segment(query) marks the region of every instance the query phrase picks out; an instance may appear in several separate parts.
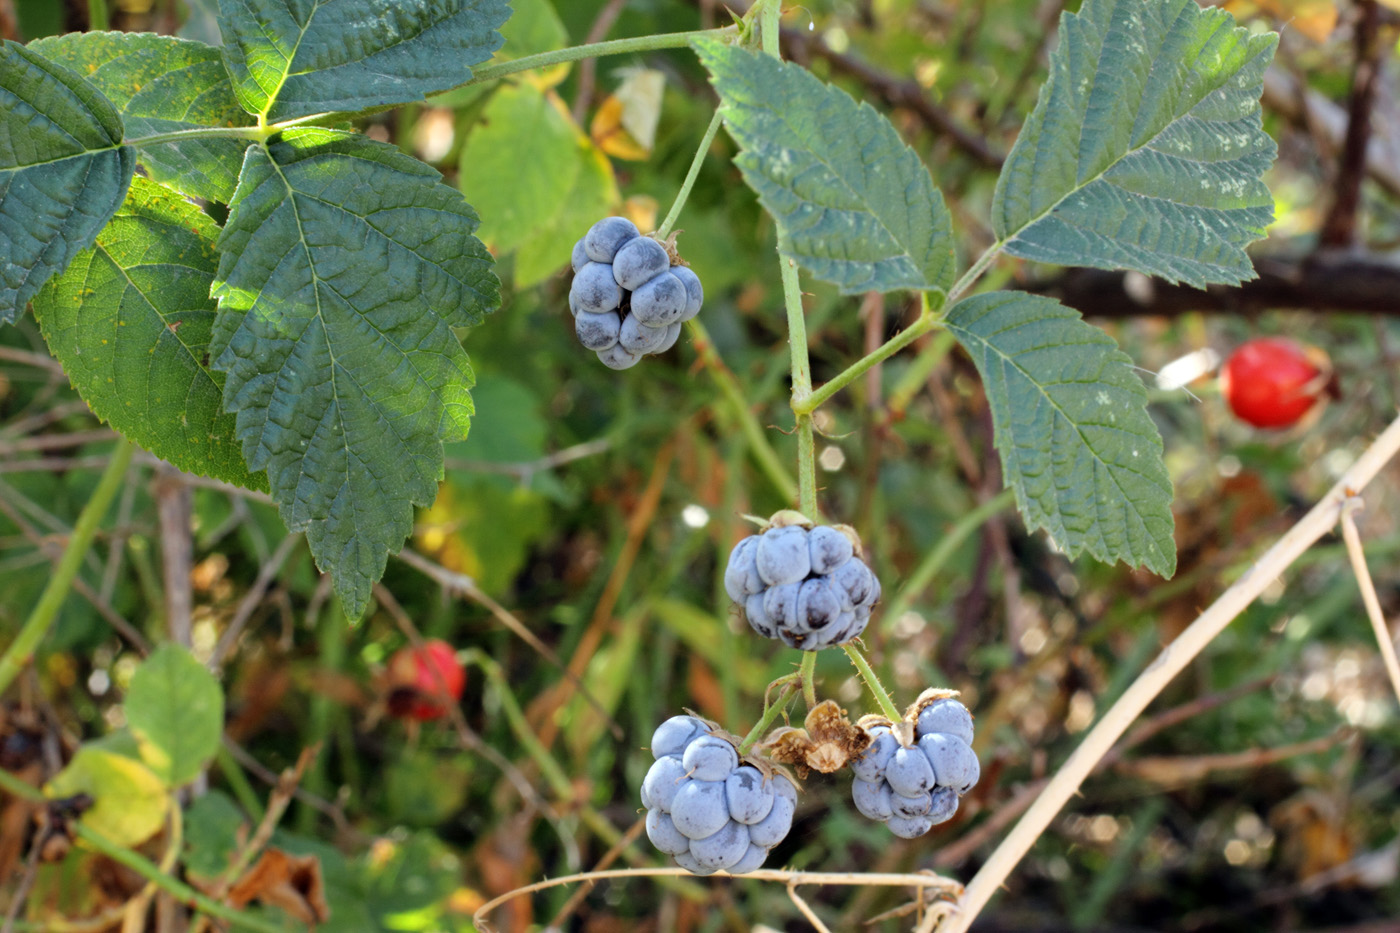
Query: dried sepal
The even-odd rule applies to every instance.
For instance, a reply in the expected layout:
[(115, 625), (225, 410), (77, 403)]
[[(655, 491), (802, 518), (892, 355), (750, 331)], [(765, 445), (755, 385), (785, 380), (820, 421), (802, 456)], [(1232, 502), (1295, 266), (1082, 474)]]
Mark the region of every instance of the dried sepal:
[(788, 509), (777, 511), (770, 517), (762, 528), (762, 532), (777, 528), (792, 526), (798, 526), (809, 530), (817, 524), (800, 511)]
[(794, 765), (800, 775), (805, 777), (811, 769), (823, 773), (832, 773), (843, 767), (850, 758), (859, 756), (870, 743), (871, 739), (865, 731), (849, 721), (845, 711), (833, 701), (827, 700), (820, 703), (809, 712), (801, 729), (786, 727), (774, 731), (763, 745), (769, 756), (776, 761)]
[(925, 689), (907, 709), (904, 715), (905, 720), (909, 722), (916, 722), (923, 709), (937, 702), (947, 699), (954, 699), (960, 696), (960, 691), (947, 688), (937, 688), (931, 687)]
[(837, 524), (829, 526), (840, 533), (848, 539), (852, 545), (856, 557), (864, 559), (864, 553), (861, 540), (855, 528), (846, 524)]

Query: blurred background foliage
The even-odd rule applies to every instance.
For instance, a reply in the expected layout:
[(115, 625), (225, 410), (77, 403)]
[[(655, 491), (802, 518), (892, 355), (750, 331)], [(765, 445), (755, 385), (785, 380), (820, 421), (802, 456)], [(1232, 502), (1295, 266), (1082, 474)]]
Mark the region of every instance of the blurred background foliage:
[[(333, 930), (467, 930), (481, 900), (530, 881), (592, 867), (639, 818), (637, 794), (653, 726), (687, 706), (742, 734), (761, 712), (764, 685), (794, 668), (797, 653), (752, 637), (728, 613), (718, 574), (746, 520), (791, 505), (760, 468), (688, 336), (672, 354), (614, 374), (578, 348), (566, 308), (568, 248), (598, 216), (621, 211), (649, 230), (673, 200), (715, 103), (694, 56), (680, 50), (555, 67), (377, 115), (363, 129), (437, 166), (479, 210), (506, 289), (503, 309), (463, 337), (477, 373), (477, 416), (467, 441), (449, 446), (447, 477), (408, 545), (423, 561), (392, 561), (371, 614), (347, 626), (299, 539), (290, 540), (268, 501), (182, 476), (140, 456), (34, 670), (8, 698), (4, 766), (42, 778), (77, 745), (122, 725), (120, 702), (144, 643), (186, 638), (202, 660), (220, 652), (228, 705), (225, 749), (186, 811), (186, 874), (216, 873), (238, 829), (257, 823), (273, 776), (319, 745), (276, 844), (320, 859)], [(821, 411), (819, 451), (824, 514), (857, 527), (886, 589), (886, 611), (864, 638), (901, 704), (930, 684), (959, 688), (976, 715), (983, 777), (954, 820), (913, 843), (892, 838), (854, 813), (847, 779), (811, 778), (793, 831), (769, 864), (830, 871), (935, 869), (965, 881), (1090, 724), (1147, 662), (1326, 489), (1392, 415), (1400, 398), (1397, 312), (1276, 296), (1238, 315), (1213, 299), (1154, 313), (1152, 283), (1127, 277), (1118, 299), (1083, 307), (1143, 368), (1176, 490), (1180, 571), (1174, 580), (1060, 556), (1007, 510), (974, 530), (915, 593), (903, 585), (961, 517), (1001, 489), (987, 409), (972, 365), (936, 336), (890, 361)], [(1339, 539), (1309, 552), (1166, 693), (1013, 875), (978, 930), (1381, 930), (1400, 913), (1400, 725)], [(785, 54), (887, 112), (929, 164), (954, 213), (963, 258), (983, 249), (997, 165), (1034, 102), (1060, 0), (808, 0), (785, 15)], [(1319, 231), (1349, 177), (1361, 187), (1348, 250), (1374, 263), (1391, 262), (1400, 237), (1392, 154), (1400, 151), (1399, 5), (1308, 0), (1232, 0), (1224, 5), (1252, 27), (1285, 32), (1265, 118), (1282, 154), (1270, 179), (1279, 218), (1255, 257), (1287, 265), (1318, 255)], [(111, 447), (111, 435), (85, 410), (28, 318), (0, 334), (0, 631), (20, 625)], [(774, 231), (729, 161), (735, 149), (719, 134), (680, 222), (680, 250), (706, 283), (705, 327), (786, 464), (795, 463)], [(603, 886), (570, 911), (568, 930), (806, 930), (781, 887), (744, 880), (664, 885), (640, 880)], [(1220, 401), (1211, 370), (1232, 347), (1255, 334), (1290, 334), (1328, 351), (1342, 394), (1318, 419), (1279, 435), (1235, 422)], [(594, 40), (724, 25), (729, 15), (715, 0), (516, 0), (503, 58)], [(470, 665), (461, 728), (444, 723), (413, 730), (383, 716), (382, 662), (407, 641), (401, 619), (458, 647)], [(804, 281), (817, 383), (896, 332), (911, 309), (905, 296), (850, 299)], [(39, 870), (26, 916), (82, 918), (131, 897), (133, 882), (117, 866), (78, 849)], [(1368, 492), (1361, 523), (1385, 610), (1400, 614), (1400, 471), (1392, 466)], [(1339, 144), (1364, 28), (1381, 64), (1365, 180)], [(218, 40), (208, 3), (114, 0), (109, 26)], [(0, 0), (0, 29), (21, 41), (90, 25), (87, 2)], [(838, 930), (903, 903), (900, 891), (828, 888), (809, 897)], [(451, 573), (466, 574), (577, 673), (594, 703), (478, 599), (443, 588)], [(819, 690), (857, 714), (873, 708), (840, 652), (823, 654)], [(499, 928), (522, 931), (556, 916), (570, 892), (557, 889), (498, 911)], [(986, 287), (1069, 288), (1059, 271), (1003, 260)], [(0, 867), (12, 892), (23, 862), (23, 815), (8, 801)], [(644, 839), (626, 848), (623, 862), (661, 864)], [(189, 572), (170, 572), (164, 555), (185, 549)]]

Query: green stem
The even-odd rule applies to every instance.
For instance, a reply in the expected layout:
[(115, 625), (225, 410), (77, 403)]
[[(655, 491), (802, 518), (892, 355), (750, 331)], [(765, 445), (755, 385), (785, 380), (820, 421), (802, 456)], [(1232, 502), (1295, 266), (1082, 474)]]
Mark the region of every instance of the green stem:
[(686, 177), (679, 192), (663, 222), (656, 233), (657, 238), (664, 240), (670, 233), (688, 199), (710, 147), (722, 122), (722, 113), (717, 109), (694, 156)]
[(956, 341), (950, 332), (944, 330), (938, 332), (903, 373), (889, 394), (885, 408), (892, 416), (899, 417), (906, 411), (912, 399), (925, 384), (933, 372), (950, 351)]
[(922, 312), (916, 322), (853, 364), (799, 402), (795, 399), (792, 406), (799, 414), (810, 414), (844, 388), (863, 375), (875, 365), (884, 361), (940, 325), (938, 318), (931, 313), (925, 296)]
[(740, 756), (746, 755), (751, 749), (766, 733), (778, 716), (784, 712), (792, 698), (799, 692), (796, 686), (790, 683), (784, 686), (775, 701), (766, 708), (763, 715), (742, 740), (738, 750)]
[(737, 25), (717, 29), (697, 30), (611, 40), (525, 56), (515, 60), (486, 65), (475, 70), (473, 77), (461, 86), (468, 86), (498, 79), (507, 75), (588, 58), (655, 50), (686, 47), (696, 38), (737, 33)]
[[(95, 832), (80, 820), (76, 824), (74, 835), (95, 851), (126, 867), (183, 903), (211, 916), (260, 933), (282, 933), (282, 926), (220, 903), (204, 895), (163, 871), (156, 865), (130, 849), (122, 846)], [(0, 790), (33, 803), (46, 804), (47, 799), (41, 792), (8, 772), (0, 770)]]
[(885, 716), (892, 722), (900, 721), (902, 716), (895, 706), (890, 696), (883, 686), (866, 658), (851, 642), (843, 646), (843, 650), (854, 665)]
[(142, 147), (202, 138), (244, 138), (254, 140), (262, 140), (284, 128), (284, 124), (273, 124), (265, 127), (252, 126), (232, 127), (204, 127), (160, 133), (124, 140), (123, 145), (135, 147)]
[(751, 453), (760, 467), (783, 498), (790, 501), (798, 497), (798, 485), (787, 471), (752, 411), (748, 400), (734, 375), (719, 356), (708, 332), (698, 317), (686, 323), (695, 342), (700, 362), (710, 374), (728, 404), (732, 414), (738, 421)]
[(504, 673), (494, 660), (478, 652), (472, 652), (465, 660), (479, 666), (496, 688), (497, 696), (508, 723), (517, 740), (538, 768), (556, 797), (562, 801), (572, 801), (576, 795), (574, 785), (562, 768), (553, 758), (532, 729), (523, 711), (510, 688)]
[(815, 669), (818, 651), (804, 651), (799, 671), (799, 678), (805, 702), (809, 710), (817, 705), (817, 701), (815, 689)]
[(976, 282), (997, 257), (1005, 246), (1005, 241), (998, 241), (988, 248), (956, 283), (948, 293), (944, 306), (950, 308), (959, 297)]
[(908, 609), (913, 600), (926, 589), (929, 583), (962, 543), (988, 520), (1014, 503), (1014, 492), (1007, 489), (963, 515), (941, 539), (936, 547), (929, 551), (905, 582), (899, 593), (884, 613), (884, 617), (896, 623)]
[(106, 0), (88, 0), (89, 18), (89, 31), (104, 31), (109, 29), (109, 18)]
[(812, 394), (812, 384), (804, 313), (801, 302), (801, 294), (795, 262), (782, 254), (787, 241), (785, 235), (780, 233), (778, 245), (780, 269), (788, 323), (792, 376), (791, 404), (795, 414), (798, 451), (798, 463), (799, 511), (812, 520), (818, 520), (819, 514), (816, 491), (815, 441), (811, 408), (803, 408)]
[(129, 441), (119, 440), (93, 494), (78, 517), (63, 554), (48, 581), (39, 599), (17, 635), (0, 658), (0, 694), (4, 693), (10, 684), (29, 661), (53, 623), (71, 588), (80, 566), (91, 546), (101, 521), (122, 485), (135, 449)]

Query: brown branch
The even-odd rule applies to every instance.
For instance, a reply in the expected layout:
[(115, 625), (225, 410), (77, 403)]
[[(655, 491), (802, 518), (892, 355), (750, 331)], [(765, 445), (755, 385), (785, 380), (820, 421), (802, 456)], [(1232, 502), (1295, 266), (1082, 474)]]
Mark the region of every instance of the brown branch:
[(1374, 107), (1379, 76), (1382, 44), (1379, 39), (1379, 4), (1374, 0), (1356, 0), (1359, 14), (1355, 27), (1356, 60), (1353, 75), (1347, 127), (1341, 158), (1337, 167), (1335, 199), (1320, 231), (1319, 244), (1322, 248), (1345, 248), (1354, 246), (1357, 241), (1357, 217), (1361, 202), (1361, 189), (1364, 178), (1371, 130), (1372, 111)]
[(1133, 273), (1080, 269), (1069, 270), (1058, 277), (1028, 286), (1029, 291), (1054, 297), (1088, 317), (1171, 316), (1192, 312), (1255, 313), (1278, 309), (1368, 314), (1400, 315), (1400, 263), (1377, 255), (1324, 250), (1304, 258), (1257, 258), (1254, 264), (1259, 277), (1237, 287), (1215, 286), (1202, 290), (1183, 285), (1173, 285)]

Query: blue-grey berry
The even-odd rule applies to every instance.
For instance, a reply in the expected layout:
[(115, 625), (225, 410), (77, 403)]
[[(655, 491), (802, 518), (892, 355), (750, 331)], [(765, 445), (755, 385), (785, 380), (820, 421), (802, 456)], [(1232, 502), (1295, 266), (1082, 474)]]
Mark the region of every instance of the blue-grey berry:
[(972, 716), (964, 704), (953, 698), (945, 698), (934, 702), (926, 706), (919, 712), (916, 727), (916, 734), (920, 737), (928, 734), (939, 733), (955, 736), (970, 745), (974, 736), (974, 725)]
[(571, 267), (573, 272), (577, 273), (590, 259), (585, 248), (584, 240), (582, 238), (573, 245), (571, 256)]
[(588, 349), (598, 351), (607, 350), (618, 343), (621, 327), (618, 312), (594, 313), (587, 311), (580, 311), (575, 318), (575, 328), (577, 337), (582, 345)]
[(689, 847), (691, 854), (702, 867), (714, 870), (725, 870), (741, 861), (747, 853), (750, 843), (749, 834), (744, 826), (731, 820), (727, 822), (715, 833), (705, 838), (692, 840)]
[(927, 815), (932, 807), (932, 798), (930, 793), (926, 792), (916, 796), (910, 797), (895, 793), (891, 793), (891, 808), (894, 816), (908, 819), (915, 817)]
[(935, 823), (928, 815), (905, 818), (896, 815), (890, 818), (886, 823), (891, 832), (902, 838), (911, 839), (920, 837), (927, 833)]
[(799, 526), (792, 525), (771, 529), (760, 536), (756, 560), (757, 568), (761, 578), (769, 585), (773, 586), (801, 581), (807, 577), (811, 569), (810, 557), (807, 544), (807, 531)]
[(670, 270), (682, 283), (685, 289), (687, 297), (687, 303), (681, 320), (686, 321), (695, 317), (702, 308), (704, 296), (703, 287), (699, 278), (688, 266), (675, 266)]
[(728, 869), (729, 873), (737, 875), (749, 873), (762, 867), (768, 854), (769, 849), (750, 843), (748, 849), (743, 859)]
[(780, 632), (795, 622), (797, 600), (801, 584), (796, 581), (768, 587), (763, 596), (763, 610), (767, 617)]
[(704, 781), (723, 781), (738, 766), (739, 760), (734, 746), (724, 739), (711, 735), (703, 735), (692, 740), (687, 746), (682, 756), (682, 761), (687, 773), (693, 780)]
[(674, 856), (689, 850), (690, 840), (679, 832), (668, 814), (656, 809), (652, 809), (647, 812), (645, 824), (647, 835), (655, 847), (666, 854)]
[(765, 593), (758, 593), (747, 597), (743, 603), (745, 616), (752, 629), (763, 637), (768, 638), (774, 638), (779, 637), (777, 627), (764, 608), (765, 598)]
[(568, 297), (568, 302), (571, 313), (574, 317), (579, 314), (580, 310), (576, 293), (571, 288)]
[(822, 632), (838, 620), (841, 613), (841, 602), (834, 588), (825, 577), (817, 577), (801, 582), (796, 607), (796, 618), (791, 627), (795, 630), (816, 633)]
[(619, 344), (615, 344), (609, 348), (597, 352), (598, 359), (611, 369), (619, 371), (629, 369), (641, 360), (641, 356), (628, 351)]
[(667, 272), (662, 272), (650, 278), (632, 292), (630, 305), (632, 312), (640, 322), (656, 327), (667, 327), (683, 320), (686, 298), (685, 290), (679, 279)]
[(674, 755), (666, 755), (658, 758), (648, 770), (642, 785), (643, 804), (648, 808), (669, 812), (675, 797), (681, 787), (687, 771), (680, 758)]
[(618, 342), (631, 353), (643, 355), (658, 351), (666, 338), (666, 330), (641, 324), (636, 316), (629, 314), (621, 323)]
[(828, 574), (854, 556), (853, 545), (846, 535), (828, 526), (815, 526), (808, 534), (808, 543), (811, 565), (811, 572), (818, 574)]
[(874, 576), (861, 558), (852, 556), (828, 575), (832, 583), (844, 590), (853, 609), (870, 603), (870, 596), (875, 584)]
[(649, 748), (655, 758), (659, 759), (665, 756), (681, 756), (691, 740), (699, 735), (709, 733), (705, 723), (697, 718), (685, 715), (672, 716), (659, 725), (653, 734)]
[(760, 822), (771, 811), (776, 795), (774, 786), (758, 769), (745, 764), (731, 772), (725, 780), (727, 801), (731, 818), (739, 823), (747, 825)]
[(761, 821), (748, 827), (751, 843), (769, 849), (783, 840), (790, 830), (795, 807), (795, 793), (791, 798), (783, 793), (783, 785), (790, 785), (786, 778), (779, 777), (775, 779), (777, 783), (774, 804), (768, 815)]
[(967, 793), (976, 783), (980, 775), (980, 765), (976, 755), (967, 743), (955, 736), (942, 733), (931, 733), (918, 738), (918, 747), (930, 761), (934, 771), (937, 785), (953, 788), (959, 795)]
[(884, 769), (894, 754), (901, 746), (888, 726), (875, 726), (866, 730), (872, 740), (858, 759), (853, 759), (850, 764), (851, 769), (857, 778), (867, 782), (876, 783), (884, 780)]
[(885, 777), (894, 792), (909, 797), (914, 797), (927, 792), (935, 786), (935, 778), (933, 768), (926, 755), (920, 749), (900, 747), (893, 755), (885, 768)]
[(726, 591), (732, 601), (742, 604), (748, 596), (762, 593), (767, 586), (757, 572), (756, 555), (759, 539), (757, 535), (749, 535), (739, 541), (731, 551), (726, 566), (724, 580)]
[(729, 816), (723, 782), (696, 780), (692, 779), (684, 782), (672, 803), (671, 817), (676, 829), (692, 840), (704, 838), (716, 832), (729, 820)]
[(932, 805), (928, 815), (935, 825), (944, 822), (955, 814), (959, 805), (959, 797), (955, 790), (948, 787), (937, 787), (931, 793)]
[(678, 341), (682, 328), (681, 323), (674, 323), (667, 327), (666, 332), (666, 336), (660, 348), (653, 352), (658, 354), (663, 353), (671, 349)]
[(702, 866), (687, 848), (685, 852), (676, 853), (673, 857), (677, 865), (696, 875), (706, 875), (713, 874), (716, 869), (712, 869)]
[(640, 236), (629, 240), (618, 249), (612, 261), (612, 271), (617, 284), (630, 291), (634, 291), (654, 277), (670, 269), (670, 260), (665, 248), (657, 241), (649, 237)]
[(876, 782), (871, 782), (856, 778), (852, 785), (852, 797), (857, 810), (867, 818), (882, 822), (888, 820), (893, 813), (892, 806), (892, 793), (887, 783), (882, 779)]
[(579, 310), (601, 314), (618, 309), (622, 299), (622, 290), (617, 284), (613, 277), (612, 267), (604, 263), (590, 262), (577, 272), (572, 282), (570, 291)]
[(585, 235), (583, 239), (585, 251), (589, 258), (596, 262), (611, 263), (619, 249), (626, 243), (639, 236), (639, 231), (633, 223), (621, 217), (607, 217), (594, 224)]

